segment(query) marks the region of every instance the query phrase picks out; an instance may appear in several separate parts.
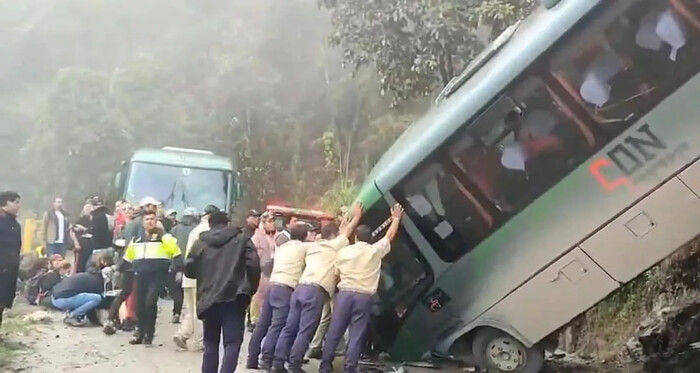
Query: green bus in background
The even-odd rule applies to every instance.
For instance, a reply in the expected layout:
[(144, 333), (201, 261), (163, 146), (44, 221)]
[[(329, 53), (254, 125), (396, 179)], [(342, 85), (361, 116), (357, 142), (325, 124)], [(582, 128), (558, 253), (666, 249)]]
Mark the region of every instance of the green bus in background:
[(700, 112), (700, 2), (693, 0), (563, 0), (543, 2), (528, 18), (508, 29), (441, 92), (433, 109), (408, 129), (377, 163), (357, 198), (365, 207), (364, 223), (373, 227), (375, 237), (382, 237), (392, 203), (402, 203), (407, 215), (391, 252), (384, 261), (371, 332), (373, 348), (390, 353), (392, 360), (409, 361), (433, 356), (474, 361), (494, 372), (538, 372), (544, 364), (544, 349), (556, 345), (557, 330), (698, 235), (700, 227)]
[(216, 155), (209, 151), (168, 147), (161, 149), (142, 149), (135, 152), (129, 161), (122, 163), (121, 169), (117, 172), (110, 188), (108, 200), (112, 203), (123, 198), (135, 206), (143, 197), (152, 197), (163, 203), (163, 209), (173, 209), (181, 214), (185, 208), (192, 207), (201, 212), (205, 206), (212, 204), (229, 212), (241, 197), (241, 188), (239, 175), (230, 159)]

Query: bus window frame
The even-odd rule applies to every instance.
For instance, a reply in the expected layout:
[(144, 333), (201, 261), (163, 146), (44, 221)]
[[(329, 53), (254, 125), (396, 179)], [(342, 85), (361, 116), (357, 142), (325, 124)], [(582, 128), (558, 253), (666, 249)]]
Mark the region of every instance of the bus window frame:
[[(562, 70), (563, 66), (577, 59), (576, 49), (580, 50), (582, 45), (586, 45), (598, 40), (605, 40), (605, 31), (623, 14), (643, 0), (620, 0), (615, 2), (603, 2), (595, 9), (581, 19), (578, 23), (564, 34), (552, 47), (538, 58), (546, 68), (547, 73), (552, 82), (556, 84), (555, 91), (559, 89), (566, 93), (565, 100), (575, 102), (578, 110), (585, 113), (584, 120), (586, 124), (599, 140), (599, 146), (603, 146), (636, 123), (654, 107), (647, 109), (641, 114), (637, 113), (623, 121), (610, 123), (596, 111), (590, 109), (590, 105), (585, 102), (578, 91), (565, 75)], [(700, 18), (680, 0), (665, 0), (670, 8), (674, 10), (681, 19), (688, 23), (690, 27), (700, 34)], [(604, 135), (603, 126), (625, 126), (611, 137)], [(655, 105), (661, 104), (658, 101)]]
[[(581, 134), (589, 149), (590, 155), (594, 154), (599, 144), (596, 133), (576, 109), (574, 100), (567, 95), (562, 95), (552, 83), (547, 69), (538, 68), (543, 59), (548, 59), (552, 54), (545, 52), (498, 94), (476, 115), (468, 120), (453, 133), (448, 140), (439, 146), (427, 157), (414, 167), (412, 171), (393, 188), (391, 193), (399, 202), (405, 206), (408, 214), (420, 233), (430, 244), (440, 259), (448, 263), (456, 262), (473, 250), (482, 242), (495, 233), (509, 220), (516, 216), (555, 185), (551, 186), (536, 198), (514, 212), (504, 211), (493, 201), (487, 197), (485, 193), (451, 155), (451, 149), (467, 135), (480, 140), (494, 126), (494, 122), (511, 110), (523, 110), (518, 102), (511, 94), (528, 80), (537, 79), (539, 88), (544, 89), (553, 101), (552, 106), (558, 106), (565, 123), (559, 124), (570, 126)], [(476, 244), (454, 255), (434, 245), (424, 231), (427, 229), (417, 216), (408, 202), (404, 191), (399, 189), (407, 180), (416, 175), (416, 171), (424, 168), (431, 163), (438, 163), (451, 174), (460, 189), (464, 188), (470, 196), (466, 198), (473, 206), (489, 229), (489, 233)], [(499, 143), (512, 132), (507, 130), (497, 137)], [(484, 144), (491, 149), (495, 144)], [(570, 173), (566, 173), (560, 180)]]

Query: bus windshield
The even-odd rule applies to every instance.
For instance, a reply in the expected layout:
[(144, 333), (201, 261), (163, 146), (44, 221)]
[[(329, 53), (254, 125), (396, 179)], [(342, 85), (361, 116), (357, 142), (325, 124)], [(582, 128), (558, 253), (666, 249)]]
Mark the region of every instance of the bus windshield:
[(135, 162), (131, 165), (128, 176), (126, 192), (127, 200), (136, 204), (141, 198), (152, 197), (162, 202), (165, 209), (173, 209), (181, 213), (185, 208), (192, 207), (201, 211), (205, 206), (212, 204), (222, 209), (227, 206), (230, 172), (225, 170), (200, 169), (166, 165)]

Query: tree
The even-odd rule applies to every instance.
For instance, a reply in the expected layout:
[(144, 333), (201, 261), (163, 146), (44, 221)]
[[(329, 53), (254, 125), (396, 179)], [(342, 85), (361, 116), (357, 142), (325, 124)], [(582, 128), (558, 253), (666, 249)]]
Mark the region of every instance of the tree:
[(382, 0), (355, 1), (345, 0), (321, 0), (321, 5), (331, 11), (334, 31), (330, 38), (330, 43), (343, 49), (345, 65), (353, 69), (369, 65), (377, 69), (380, 79), (382, 93), (391, 93), (394, 106), (410, 98), (423, 97), (446, 85), (484, 45), (477, 38), (477, 30), (485, 28), (496, 34), (506, 26), (525, 15), (532, 7), (534, 0)]

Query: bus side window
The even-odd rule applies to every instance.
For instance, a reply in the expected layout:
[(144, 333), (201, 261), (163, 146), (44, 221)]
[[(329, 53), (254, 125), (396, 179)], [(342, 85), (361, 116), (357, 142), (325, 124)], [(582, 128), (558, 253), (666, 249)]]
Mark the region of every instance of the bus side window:
[(450, 262), (454, 261), (473, 248), (490, 233), (491, 218), (454, 172), (439, 161), (429, 161), (408, 176), (392, 193), (404, 206), (409, 216), (415, 223), (443, 260)]
[[(448, 147), (451, 159), (493, 205), (507, 217), (514, 215), (557, 182), (583, 161), (592, 149), (592, 136), (585, 125), (572, 114), (539, 77), (528, 77), (517, 83), (508, 95), (519, 107), (511, 106), (509, 110), (502, 106), (490, 109), (498, 111), (486, 114), (472, 125)], [(479, 137), (474, 146), (467, 148), (463, 146), (464, 138)]]
[(623, 0), (606, 2), (590, 22), (584, 21), (587, 27), (560, 41), (561, 48), (553, 53), (550, 64), (551, 74), (562, 87), (589, 115), (595, 125), (612, 138), (633, 124), (700, 69), (700, 7), (696, 0), (646, 0), (636, 1)]

